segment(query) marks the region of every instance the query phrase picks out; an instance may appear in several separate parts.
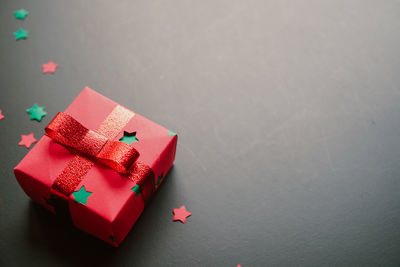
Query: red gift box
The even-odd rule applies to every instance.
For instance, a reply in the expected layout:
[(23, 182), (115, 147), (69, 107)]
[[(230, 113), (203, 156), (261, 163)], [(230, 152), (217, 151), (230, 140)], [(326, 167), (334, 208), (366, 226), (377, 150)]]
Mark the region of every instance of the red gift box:
[[(76, 227), (101, 239), (115, 246), (121, 243), (144, 209), (145, 204), (160, 184), (171, 167), (174, 161), (177, 142), (177, 135), (165, 128), (123, 107), (91, 89), (86, 87), (66, 110), (56, 116), (46, 129), (46, 133), (33, 148), (14, 169), (15, 175), (20, 185), (29, 197), (54, 213), (59, 213), (70, 218)], [(100, 158), (115, 159), (129, 168), (125, 172), (117, 167), (114, 161), (110, 164)], [(102, 152), (91, 154), (96, 140), (106, 140), (100, 146)], [(78, 144), (76, 148), (70, 143), (69, 135), (79, 136)], [(125, 149), (133, 150), (135, 156), (126, 160)], [(85, 138), (78, 135), (86, 132)]]

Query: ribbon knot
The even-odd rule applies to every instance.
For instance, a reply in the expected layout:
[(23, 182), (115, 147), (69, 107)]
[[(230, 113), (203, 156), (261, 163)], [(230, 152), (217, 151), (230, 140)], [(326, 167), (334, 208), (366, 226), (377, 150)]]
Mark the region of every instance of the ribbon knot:
[(104, 164), (120, 173), (128, 173), (133, 164), (139, 156), (139, 152), (131, 146), (123, 142), (111, 140), (100, 134), (87, 128), (72, 117), (60, 111), (53, 119), (45, 129), (46, 135), (61, 144), (71, 148), (75, 151), (88, 157)]

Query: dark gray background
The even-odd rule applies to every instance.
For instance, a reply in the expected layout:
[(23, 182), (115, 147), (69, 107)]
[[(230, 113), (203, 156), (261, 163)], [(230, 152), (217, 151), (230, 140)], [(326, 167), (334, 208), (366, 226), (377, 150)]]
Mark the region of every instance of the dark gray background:
[[(95, 265), (124, 266), (235, 266), (239, 263), (246, 266), (400, 266), (400, 67), (399, 54), (400, 1), (345, 0), (273, 1), (213, 0), (191, 1), (127, 1), (2, 1), (0, 5), (0, 107), (7, 119), (0, 121), (0, 266), (91, 266)], [(33, 131), (38, 137), (54, 115), (65, 108), (86, 85), (143, 115), (177, 132), (179, 136), (177, 155), (174, 168), (123, 244), (115, 249), (61, 221), (28, 199), (14, 179), (13, 168), (28, 151), (17, 145), (21, 135)], [(30, 121), (25, 111), (35, 103), (45, 106), (48, 114), (42, 122)], [(186, 224), (172, 221), (172, 209), (184, 204), (193, 214)], [(61, 66), (54, 75), (41, 75), (41, 64), (53, 60)], [(29, 31), (28, 40), (15, 41), (13, 34), (21, 26)], [(23, 7), (30, 12), (25, 21), (14, 20), (13, 11)]]

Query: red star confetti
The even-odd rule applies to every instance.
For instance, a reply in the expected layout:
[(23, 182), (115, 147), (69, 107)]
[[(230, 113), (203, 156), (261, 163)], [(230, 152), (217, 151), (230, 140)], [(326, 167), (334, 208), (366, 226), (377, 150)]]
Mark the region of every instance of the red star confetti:
[(186, 208), (183, 204), (180, 208), (177, 208), (173, 209), (174, 217), (173, 216), (173, 221), (175, 221), (179, 220), (183, 223), (187, 222), (186, 221), (186, 218), (193, 214), (186, 210)]
[(2, 114), (2, 110), (0, 108), (0, 120), (4, 119), (4, 115)]
[(48, 73), (55, 73), (56, 68), (58, 68), (58, 64), (54, 63), (53, 61), (49, 61), (47, 64), (42, 64), (43, 72), (43, 74)]
[(38, 141), (34, 138), (34, 134), (32, 133), (31, 133), (27, 135), (21, 135), (21, 141), (17, 144), (21, 146), (27, 146), (25, 147), (30, 148), (30, 146), (34, 143)]

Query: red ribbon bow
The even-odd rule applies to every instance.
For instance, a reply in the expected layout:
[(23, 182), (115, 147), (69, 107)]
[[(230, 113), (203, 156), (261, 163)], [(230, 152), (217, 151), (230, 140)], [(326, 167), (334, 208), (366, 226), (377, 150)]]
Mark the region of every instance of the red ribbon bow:
[(71, 148), (80, 153), (97, 160), (111, 168), (121, 173), (128, 173), (131, 166), (139, 156), (139, 152), (131, 146), (123, 142), (110, 140), (104, 136), (89, 129), (88, 129), (72, 117), (60, 111), (53, 119), (45, 129), (46, 134), (55, 141)]
[[(59, 112), (45, 129), (46, 135), (61, 144), (70, 148), (79, 153), (75, 158), (71, 160), (52, 185), (53, 191), (61, 196), (68, 197), (75, 189), (95, 162), (100, 162), (122, 174), (140, 186), (144, 201), (146, 204), (153, 194), (155, 189), (154, 184), (155, 175), (151, 168), (147, 165), (137, 160), (139, 153), (135, 148), (125, 143), (118, 141), (114, 141), (97, 132), (88, 129), (72, 117), (64, 113)], [(127, 120), (129, 111), (118, 105), (109, 115), (100, 127), (102, 132), (107, 133), (111, 137), (110, 132), (117, 133), (127, 123), (117, 119), (123, 117)], [(79, 154), (83, 155), (86, 157), (80, 157)]]

